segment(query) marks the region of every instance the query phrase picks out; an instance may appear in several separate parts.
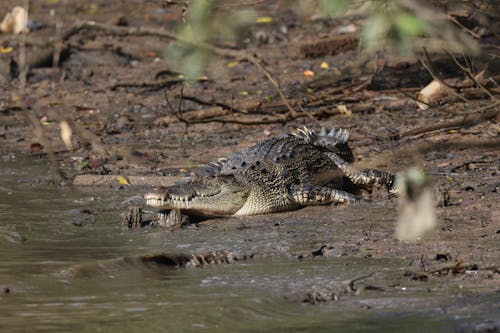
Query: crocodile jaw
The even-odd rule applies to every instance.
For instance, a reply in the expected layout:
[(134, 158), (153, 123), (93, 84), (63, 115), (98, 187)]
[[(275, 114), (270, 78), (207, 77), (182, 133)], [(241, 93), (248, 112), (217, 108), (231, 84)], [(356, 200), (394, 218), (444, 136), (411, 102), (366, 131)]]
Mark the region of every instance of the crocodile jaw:
[(147, 205), (167, 210), (172, 209), (179, 209), (193, 215), (211, 217), (233, 215), (244, 205), (249, 195), (249, 191), (238, 183), (233, 177), (205, 177), (193, 183), (184, 184), (168, 187), (159, 191), (145, 194), (144, 196)]

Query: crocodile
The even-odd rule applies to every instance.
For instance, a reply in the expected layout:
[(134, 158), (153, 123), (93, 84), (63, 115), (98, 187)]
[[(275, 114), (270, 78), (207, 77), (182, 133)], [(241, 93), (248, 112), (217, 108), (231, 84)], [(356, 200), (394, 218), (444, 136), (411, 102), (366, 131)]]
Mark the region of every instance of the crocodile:
[(373, 169), (357, 170), (352, 165), (354, 158), (352, 151), (348, 144), (349, 132), (344, 129), (332, 129), (328, 131), (322, 128), (318, 133), (304, 126), (292, 133), (265, 140), (250, 147), (208, 164), (204, 167), (205, 175), (185, 183), (158, 189), (144, 195), (146, 205), (155, 207), (162, 211), (180, 211), (189, 216), (212, 217), (251, 215), (264, 214), (298, 209), (305, 206), (330, 204), (353, 203), (357, 201), (359, 196), (347, 190), (347, 184), (369, 188), (385, 186), (389, 191), (395, 191), (395, 178), (393, 174)]

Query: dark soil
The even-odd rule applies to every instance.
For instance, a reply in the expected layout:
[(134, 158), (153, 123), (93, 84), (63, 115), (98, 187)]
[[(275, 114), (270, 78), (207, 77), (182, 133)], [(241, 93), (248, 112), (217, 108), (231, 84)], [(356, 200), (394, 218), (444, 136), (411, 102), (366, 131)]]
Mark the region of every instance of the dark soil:
[[(164, 73), (177, 71), (161, 54), (170, 41), (152, 36), (115, 36), (97, 31), (82, 30), (67, 41), (68, 54), (61, 54), (61, 65), (54, 67), (39, 66), (29, 69), (25, 91), (18, 91), (19, 80), (12, 77), (5, 64), (18, 59), (19, 43), (0, 35), (4, 47), (13, 46), (13, 52), (0, 54), (2, 81), (0, 85), (0, 143), (18, 153), (54, 159), (53, 168), (65, 176), (66, 180), (54, 177), (68, 186), (75, 174), (189, 176), (195, 167), (266, 138), (288, 132), (305, 125), (315, 129), (322, 127), (343, 127), (351, 131), (351, 143), (359, 168), (370, 167), (395, 172), (417, 165), (432, 176), (436, 197), (438, 228), (423, 240), (411, 245), (394, 240), (394, 225), (397, 214), (397, 200), (381, 192), (373, 192), (371, 202), (349, 207), (311, 207), (294, 212), (263, 216), (207, 220), (182, 231), (200, 229), (228, 231), (250, 228), (263, 231), (279, 227), (289, 230), (288, 237), (302, 237), (301, 246), (286, 251), (287, 255), (307, 258), (313, 256), (394, 257), (407, 258), (409, 279), (421, 280), (445, 278), (446, 283), (468, 285), (475, 291), (498, 290), (500, 283), (499, 266), (500, 250), (500, 184), (499, 169), (500, 127), (498, 116), (471, 126), (458, 126), (398, 138), (397, 134), (412, 129), (462, 117), (452, 111), (472, 111), (492, 103), (487, 95), (468, 102), (455, 101), (421, 112), (413, 100), (398, 89), (412, 96), (433, 79), (417, 60), (391, 57), (362, 61), (357, 50), (344, 43), (339, 53), (329, 43), (322, 43), (325, 52), (313, 52), (315, 41), (335, 36), (336, 27), (348, 24), (348, 20), (311, 19), (297, 16), (287, 9), (261, 4), (252, 7), (261, 15), (274, 17), (272, 23), (254, 25), (236, 45), (249, 54), (258, 54), (270, 72), (279, 78), (282, 91), (294, 106), (303, 105), (302, 116), (283, 122), (271, 122), (276, 115), (286, 115), (288, 111), (275, 88), (261, 71), (248, 61), (235, 62), (234, 58), (217, 56), (206, 73), (209, 80), (183, 85), (178, 82), (159, 87), (146, 85), (166, 78)], [(67, 29), (76, 20), (93, 20), (99, 22), (118, 22), (119, 17), (130, 27), (160, 27), (172, 32), (174, 25), (180, 21), (181, 9), (175, 6), (164, 8), (151, 1), (128, 3), (104, 1), (82, 2), (76, 6), (72, 1), (33, 2), (29, 17), (42, 25), (27, 36), (42, 41)], [(244, 125), (230, 122), (247, 117), (237, 112), (202, 123), (186, 124), (175, 117), (176, 111), (169, 108), (165, 94), (175, 109), (181, 99), (181, 88), (184, 96), (195, 97), (207, 103), (184, 98), (181, 108), (184, 114), (211, 109), (226, 110), (232, 107), (252, 113), (252, 119), (265, 124)], [(73, 130), (73, 151), (68, 150), (61, 139), (59, 125), (65, 119)], [(0, 13), (4, 13), (18, 2), (7, 0), (0, 3)], [(337, 105), (345, 105), (354, 112), (350, 116), (337, 112)], [(301, 223), (319, 225), (300, 235)], [(28, 43), (26, 52), (36, 54), (41, 48)], [(316, 73), (315, 77), (303, 76), (306, 69)], [(329, 64), (329, 70), (319, 68), (322, 61)], [(372, 216), (369, 209), (376, 209), (380, 214)]]

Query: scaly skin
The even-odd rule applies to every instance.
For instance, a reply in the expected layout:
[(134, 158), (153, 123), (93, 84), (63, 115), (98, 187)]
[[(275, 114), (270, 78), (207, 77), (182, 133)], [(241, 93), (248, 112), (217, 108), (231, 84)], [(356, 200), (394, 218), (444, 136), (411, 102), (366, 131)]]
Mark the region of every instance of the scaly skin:
[(146, 204), (165, 210), (179, 209), (189, 215), (208, 216), (248, 215), (263, 214), (296, 209), (308, 205), (354, 202), (357, 198), (352, 194), (342, 190), (342, 179), (346, 176), (354, 185), (393, 187), (394, 176), (385, 172), (371, 169), (358, 171), (349, 164), (354, 158), (348, 144), (349, 133), (345, 130), (333, 130), (328, 134), (323, 129), (318, 135), (305, 127), (290, 135), (269, 139), (215, 162), (209, 164), (209, 175), (184, 184), (172, 186), (145, 195)]
[(144, 196), (147, 205), (152, 206), (159, 207), (163, 209), (181, 209), (182, 211), (192, 215), (207, 216), (216, 216), (233, 215), (243, 206), (249, 196), (249, 191), (237, 181), (235, 177), (219, 175), (221, 176), (207, 176), (186, 184), (176, 185), (164, 189), (159, 192), (149, 193)]

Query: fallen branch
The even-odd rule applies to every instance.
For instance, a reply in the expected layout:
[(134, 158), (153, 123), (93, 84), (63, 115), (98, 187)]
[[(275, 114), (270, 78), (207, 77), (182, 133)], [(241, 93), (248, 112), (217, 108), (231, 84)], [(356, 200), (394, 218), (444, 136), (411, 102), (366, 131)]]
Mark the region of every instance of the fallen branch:
[(434, 131), (441, 130), (457, 128), (471, 126), (490, 119), (497, 117), (500, 113), (500, 109), (496, 107), (500, 106), (500, 101), (497, 101), (492, 104), (482, 107), (469, 113), (460, 119), (455, 119), (448, 121), (439, 122), (434, 124), (421, 127), (399, 133), (391, 137), (392, 140), (398, 140), (404, 137), (414, 136)]
[(125, 82), (117, 83), (109, 87), (108, 89), (112, 90), (116, 90), (117, 88), (138, 87), (147, 88), (160, 89), (167, 88), (171, 86), (185, 82), (185, 80), (183, 79), (167, 79), (163, 80), (154, 82)]
[(462, 65), (454, 55), (448, 52), (447, 52), (450, 57), (452, 58), (455, 63), (467, 76), (475, 85), (483, 90), (488, 96), (494, 100), (496, 100), (495, 96), (478, 80), (484, 75), (485, 70), (476, 75), (473, 74), (470, 68)]
[(377, 156), (369, 160), (365, 160), (357, 163), (357, 167), (361, 169), (366, 168), (374, 168), (382, 164), (386, 164), (390, 161), (400, 161), (404, 160), (408, 163), (420, 163), (422, 155), (428, 154), (432, 152), (448, 152), (452, 150), (469, 149), (480, 149), (484, 151), (489, 150), (496, 152), (500, 149), (500, 138), (494, 138), (479, 140), (471, 139), (467, 141), (462, 141), (451, 137), (450, 140), (437, 142), (428, 140), (425, 142), (415, 142), (410, 145), (404, 145), (399, 148), (395, 148), (382, 153), (377, 154)]
[(232, 114), (233, 112), (247, 114), (248, 112), (243, 109), (237, 108), (221, 102), (213, 101), (207, 101), (194, 96), (184, 95), (183, 93), (182, 98), (184, 99), (192, 101), (201, 105), (212, 106), (220, 108), (231, 112)]
[[(481, 99), (485, 97), (487, 96), (485, 95), (491, 96), (490, 94), (496, 95), (500, 95), (500, 88), (487, 88), (488, 93), (486, 93), (484, 89), (480, 88), (470, 88), (472, 89), (468, 89), (461, 91), (462, 95), (463, 95), (469, 99)], [(492, 99), (497, 100), (496, 96)]]
[[(257, 125), (262, 124), (285, 123), (288, 121), (305, 117), (311, 117), (313, 118), (343, 114), (338, 108), (326, 108), (297, 113), (293, 117), (286, 113), (287, 109), (283, 104), (279, 109), (277, 105), (273, 105), (273, 111), (271, 116), (271, 112), (265, 113), (249, 113), (236, 115), (227, 110), (217, 109), (213, 108), (205, 109), (183, 113), (182, 119), (176, 116), (168, 116), (157, 119), (155, 123), (158, 125), (166, 125), (178, 122), (184, 122), (189, 124), (217, 122), (218, 123), (228, 123), (244, 125)], [(371, 112), (375, 110), (375, 106), (371, 103), (366, 103), (346, 106), (351, 113), (356, 113)], [(267, 106), (263, 105), (262, 108), (265, 110)]]
[(154, 123), (156, 125), (175, 123), (180, 121), (183, 122), (191, 123), (194, 121), (206, 119), (215, 118), (221, 117), (229, 115), (232, 111), (218, 107), (212, 107), (210, 108), (194, 111), (183, 113), (183, 116), (181, 120), (177, 115), (170, 115), (156, 119)]

